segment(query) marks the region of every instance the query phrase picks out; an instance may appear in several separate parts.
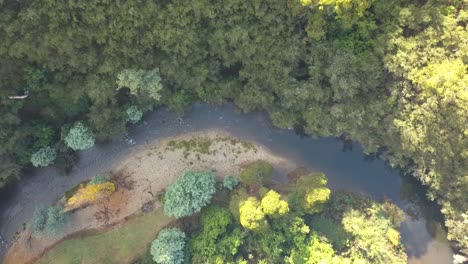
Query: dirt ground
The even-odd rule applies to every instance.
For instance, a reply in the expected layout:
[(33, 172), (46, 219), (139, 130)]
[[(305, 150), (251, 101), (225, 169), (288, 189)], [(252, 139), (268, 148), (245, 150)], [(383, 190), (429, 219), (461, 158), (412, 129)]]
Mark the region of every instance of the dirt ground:
[(219, 179), (229, 175), (238, 176), (242, 167), (255, 160), (265, 160), (271, 163), (273, 167), (291, 170), (295, 168), (293, 162), (273, 154), (262, 146), (239, 140), (230, 136), (226, 131), (205, 131), (204, 132), (192, 133), (151, 143), (148, 148), (142, 149), (130, 155), (125, 159), (110, 173), (112, 181), (116, 184), (117, 190), (108, 197), (82, 209), (72, 212), (71, 217), (71, 223), (61, 235), (53, 237), (43, 236), (34, 238), (28, 230), (22, 231), (5, 256), (4, 263), (9, 264), (34, 263), (42, 254), (62, 240), (74, 235), (84, 232), (97, 232), (111, 227), (123, 222), (131, 216), (142, 212), (142, 208), (159, 208), (158, 195), (186, 171), (203, 171), (212, 170)]

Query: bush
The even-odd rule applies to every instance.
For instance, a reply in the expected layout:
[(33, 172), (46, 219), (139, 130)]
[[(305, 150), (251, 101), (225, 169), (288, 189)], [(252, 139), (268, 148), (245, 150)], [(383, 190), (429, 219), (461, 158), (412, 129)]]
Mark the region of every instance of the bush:
[(186, 236), (184, 232), (177, 228), (169, 228), (161, 231), (156, 239), (152, 242), (150, 251), (154, 261), (160, 264), (178, 264), (184, 262), (184, 252), (185, 242)]
[(125, 113), (125, 121), (134, 124), (140, 121), (143, 115), (143, 111), (139, 110), (137, 106), (133, 105), (128, 108)]
[(69, 222), (69, 217), (60, 207), (54, 206), (52, 206), (48, 208), (47, 213), (47, 221), (45, 227), (45, 231), (50, 235), (57, 235), (63, 231), (66, 226)]
[(31, 231), (35, 235), (39, 235), (45, 232), (49, 235), (57, 235), (64, 230), (64, 229), (69, 222), (69, 216), (59, 207), (55, 206), (51, 206), (48, 208), (42, 207), (36, 208), (32, 218), (29, 226)]
[(41, 233), (44, 229), (47, 221), (47, 208), (43, 207), (37, 207), (35, 210), (29, 226), (32, 233), (36, 235)]
[(65, 141), (68, 147), (72, 148), (74, 150), (82, 150), (87, 149), (93, 146), (95, 142), (93, 132), (92, 134), (91, 130), (82, 123), (81, 122), (77, 122), (69, 131), (66, 137), (65, 136)]
[(32, 155), (30, 160), (34, 167), (45, 167), (53, 163), (53, 162), (56, 158), (56, 153), (55, 149), (52, 148), (48, 146), (49, 147), (44, 147), (40, 149)]
[(252, 163), (240, 173), (240, 180), (245, 184), (250, 186), (255, 184), (259, 184), (263, 183), (270, 178), (273, 170), (272, 166), (268, 162), (261, 160), (259, 160)]
[(231, 190), (232, 190), (238, 185), (239, 181), (238, 179), (232, 176), (228, 176), (224, 178), (223, 183), (223, 187), (228, 189)]
[(74, 195), (67, 200), (67, 208), (71, 209), (78, 208), (85, 205), (89, 204), (96, 200), (110, 195), (115, 191), (115, 184), (111, 182), (105, 182), (103, 183), (89, 184), (84, 187), (80, 187)]
[(186, 172), (173, 184), (169, 186), (164, 196), (164, 211), (168, 216), (172, 216), (178, 218), (191, 215), (198, 212), (205, 206), (209, 204), (216, 190), (215, 187), (215, 178), (212, 172)]

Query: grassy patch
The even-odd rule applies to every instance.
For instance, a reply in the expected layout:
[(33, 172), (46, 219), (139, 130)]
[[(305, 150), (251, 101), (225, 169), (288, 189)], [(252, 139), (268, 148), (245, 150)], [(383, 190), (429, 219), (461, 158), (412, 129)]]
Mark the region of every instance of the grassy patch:
[(215, 143), (222, 142), (227, 144), (229, 143), (237, 148), (232, 150), (239, 154), (251, 150), (256, 153), (257, 151), (256, 147), (251, 143), (225, 137), (221, 137), (213, 139), (199, 137), (195, 137), (188, 140), (172, 140), (168, 142), (166, 149), (172, 151), (177, 149), (181, 149), (184, 153), (184, 157), (187, 158), (191, 153), (195, 153), (198, 160), (200, 160), (200, 154), (211, 155), (211, 154), (215, 155), (218, 150), (212, 150), (210, 149), (214, 142)]
[(118, 228), (99, 234), (91, 235), (87, 235), (66, 240), (60, 243), (48, 252), (35, 263), (40, 264), (71, 264), (75, 263), (84, 264), (98, 263), (102, 264), (111, 263), (128, 263), (145, 253), (151, 241), (154, 240), (157, 234), (161, 229), (172, 221), (172, 218), (165, 216), (161, 208), (150, 213), (141, 215), (128, 221)]

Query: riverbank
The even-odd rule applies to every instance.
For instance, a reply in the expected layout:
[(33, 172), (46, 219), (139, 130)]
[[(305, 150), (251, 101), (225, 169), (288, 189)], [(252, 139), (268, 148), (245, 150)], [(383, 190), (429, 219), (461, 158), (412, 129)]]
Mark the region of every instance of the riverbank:
[(213, 170), (218, 178), (230, 175), (238, 175), (242, 167), (254, 160), (260, 159), (268, 161), (276, 168), (281, 168), (285, 170), (291, 170), (296, 166), (290, 161), (273, 154), (261, 145), (255, 145), (235, 138), (227, 132), (220, 130), (210, 130), (202, 132), (190, 133), (178, 137), (161, 139), (148, 144), (148, 148), (143, 149), (122, 160), (117, 167), (111, 171), (112, 179), (117, 186), (117, 191), (107, 198), (92, 205), (74, 212), (71, 217), (71, 224), (62, 235), (54, 237), (33, 237), (28, 230), (21, 232), (18, 238), (10, 248), (4, 259), (5, 264), (33, 263), (49, 249), (65, 238), (87, 230), (97, 231), (120, 223), (131, 216), (140, 213), (143, 207), (150, 205), (157, 210), (161, 205), (157, 200), (158, 194), (177, 179), (184, 172), (190, 170), (194, 171)]
[(220, 106), (212, 106), (204, 104), (195, 104), (180, 123), (177, 114), (165, 108), (149, 113), (141, 122), (130, 128), (128, 136), (134, 140), (135, 145), (130, 145), (120, 138), (104, 144), (99, 144), (88, 150), (78, 152), (79, 160), (69, 174), (63, 176), (52, 167), (36, 169), (25, 175), (15, 184), (3, 191), (0, 201), (0, 235), (4, 242), (0, 244), (0, 256), (3, 257), (10, 245), (14, 243), (16, 234), (23, 229), (23, 224), (31, 219), (35, 207), (42, 205), (49, 205), (58, 200), (66, 191), (97, 174), (108, 172), (121, 164), (127, 157), (151, 147), (153, 143), (166, 138), (180, 136), (190, 133), (202, 133), (207, 130), (220, 129), (240, 139), (265, 146), (275, 155), (286, 156), (300, 166), (325, 173), (328, 179), (328, 184), (332, 190), (342, 190), (364, 194), (377, 200), (385, 198), (394, 202), (409, 214), (401, 228), (402, 239), (408, 254), (410, 264), (431, 264), (452, 263), (452, 251), (448, 242), (439, 240), (434, 231), (434, 219), (420, 212), (425, 205), (418, 199), (413, 199), (408, 193), (414, 194), (420, 184), (408, 184), (396, 169), (392, 169), (381, 159), (370, 159), (366, 157), (361, 146), (354, 142), (352, 146), (344, 148), (342, 141), (335, 138), (313, 138), (300, 136), (295, 131), (275, 128), (270, 122), (268, 116), (262, 112), (252, 112), (245, 114), (238, 112), (233, 104), (227, 104)]

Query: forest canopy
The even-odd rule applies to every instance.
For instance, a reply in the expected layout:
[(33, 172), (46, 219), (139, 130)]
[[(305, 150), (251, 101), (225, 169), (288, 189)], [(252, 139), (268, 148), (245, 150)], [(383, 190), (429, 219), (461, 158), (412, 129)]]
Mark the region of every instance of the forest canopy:
[(2, 185), (20, 175), (22, 169), (31, 166), (44, 166), (52, 163), (65, 168), (73, 159), (73, 150), (83, 149), (123, 134), (128, 124), (140, 119), (143, 113), (163, 105), (177, 111), (184, 111), (194, 102), (220, 103), (232, 101), (243, 111), (266, 110), (275, 125), (283, 127), (301, 124), (310, 136), (341, 136), (361, 142), (369, 153), (377, 153), (392, 165), (412, 174), (429, 188), (429, 198), (438, 200), (445, 216), (450, 238), (468, 253), (466, 214), (468, 210), (468, 73), (468, 4), (466, 0), (430, 0), (412, 1), (358, 0), (310, 1), (306, 0), (140, 1), (79, 0), (74, 1), (30, 0), (0, 0), (0, 177)]

